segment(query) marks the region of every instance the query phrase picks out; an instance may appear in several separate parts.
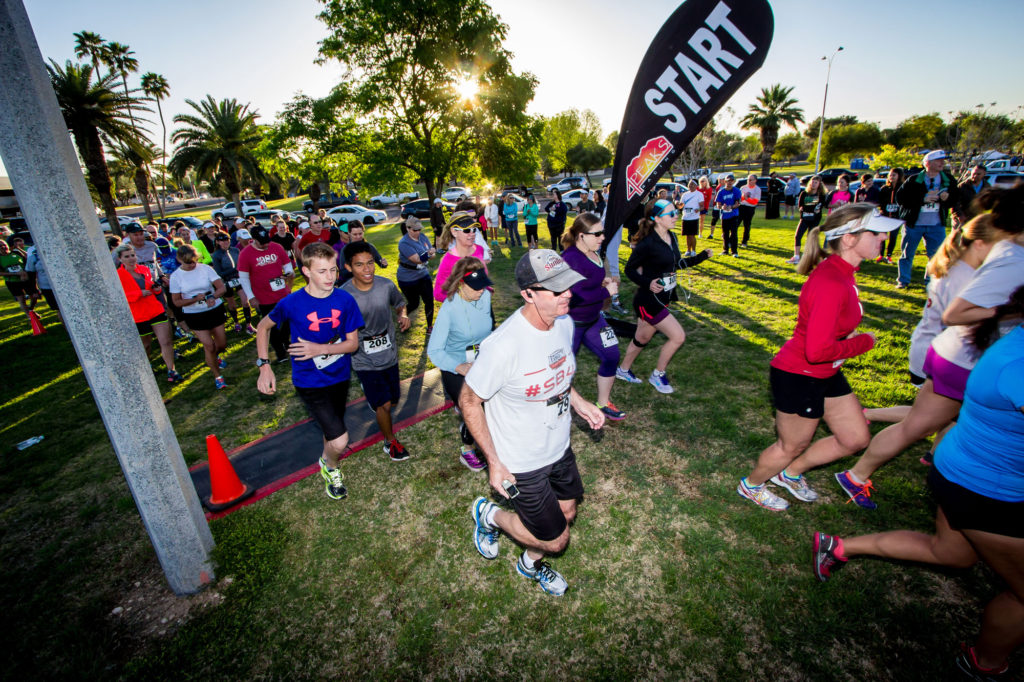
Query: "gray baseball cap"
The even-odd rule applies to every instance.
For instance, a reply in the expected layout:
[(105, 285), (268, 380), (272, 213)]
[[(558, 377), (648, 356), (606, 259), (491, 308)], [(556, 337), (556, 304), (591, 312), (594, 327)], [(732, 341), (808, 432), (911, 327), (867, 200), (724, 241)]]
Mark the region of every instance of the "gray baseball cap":
[(564, 292), (585, 278), (569, 266), (556, 251), (545, 249), (535, 249), (523, 255), (516, 265), (515, 274), (517, 284), (521, 290), (532, 288), (542, 288), (558, 293)]

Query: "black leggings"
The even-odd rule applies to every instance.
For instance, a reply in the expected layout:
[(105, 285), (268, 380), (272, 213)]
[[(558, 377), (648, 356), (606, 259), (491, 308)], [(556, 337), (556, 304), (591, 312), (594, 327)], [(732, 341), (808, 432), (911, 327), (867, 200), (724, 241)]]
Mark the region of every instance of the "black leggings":
[(894, 230), (889, 233), (888, 242), (886, 247), (885, 254), (887, 257), (891, 258), (894, 252), (899, 235), (902, 230)]
[(722, 232), (724, 248), (725, 252), (737, 253), (738, 249), (738, 237), (739, 217), (722, 217)]
[(407, 314), (410, 315), (419, 307), (420, 300), (423, 301), (427, 325), (429, 327), (433, 326), (434, 312), (434, 303), (432, 283), (429, 277), (424, 277), (411, 282), (403, 282), (399, 281), (398, 285), (407, 302)]
[(539, 244), (538, 229), (538, 224), (525, 224), (526, 241), (529, 245), (529, 243)]
[(808, 231), (818, 226), (820, 222), (820, 215), (813, 218), (801, 218), (797, 226), (795, 236), (795, 249), (799, 252), (801, 245), (803, 236)]
[(563, 250), (561, 243), (561, 237), (564, 230), (564, 224), (553, 224), (549, 222), (548, 224), (549, 232), (552, 243), (552, 249), (558, 252)]
[(747, 245), (750, 235), (752, 218), (754, 217), (756, 210), (756, 206), (742, 205), (739, 208), (739, 218), (743, 225), (743, 234), (741, 244)]
[[(270, 344), (273, 349), (278, 360), (288, 359), (290, 357), (287, 349), (290, 336), (288, 324), (280, 325), (275, 324), (270, 331), (269, 338)], [(269, 305), (258, 304), (257, 308), (261, 318), (266, 316), (273, 310), (277, 303)]]

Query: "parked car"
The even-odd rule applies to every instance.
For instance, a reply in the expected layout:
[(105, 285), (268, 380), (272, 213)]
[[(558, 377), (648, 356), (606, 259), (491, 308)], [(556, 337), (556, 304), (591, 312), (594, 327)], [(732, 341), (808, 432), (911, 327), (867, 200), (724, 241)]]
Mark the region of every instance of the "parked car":
[[(823, 184), (830, 185), (835, 185), (840, 176), (846, 176), (848, 181), (851, 182), (857, 177), (856, 173), (848, 169), (842, 168), (830, 168), (821, 170), (817, 175), (821, 178)], [(804, 175), (800, 180), (800, 184), (805, 186), (810, 179), (814, 174)]]
[[(420, 219), (429, 219), (430, 215), (431, 202), (427, 199), (418, 199), (403, 205), (402, 205), (400, 214), (402, 219), (406, 218), (412, 215)], [(445, 213), (449, 215), (454, 211), (456, 204), (448, 201), (442, 201), (442, 207)]]
[(520, 185), (516, 186), (505, 186), (498, 192), (499, 196), (503, 197), (507, 194), (515, 194), (523, 197), (527, 196), (531, 193), (529, 188), (524, 185)]
[[(137, 218), (117, 215), (117, 220), (123, 230), (123, 228), (132, 223), (137, 222)], [(104, 216), (99, 218), (100, 226), (108, 226), (108, 219)], [(104, 227), (105, 231), (108, 228)]]
[(996, 173), (1019, 172), (1024, 171), (1024, 158), (1020, 157), (1013, 157), (1003, 159), (995, 160), (988, 162), (985, 167), (989, 174)]
[(997, 186), (1007, 188), (1011, 188), (1018, 182), (1024, 180), (1024, 173), (1007, 173), (1001, 172), (988, 175), (986, 179), (991, 186)]
[(161, 228), (168, 232), (171, 230), (176, 222), (180, 221), (184, 223), (193, 231), (200, 231), (203, 227), (203, 221), (191, 216), (180, 216), (176, 217), (161, 218), (156, 221)]
[[(268, 209), (265, 202), (259, 199), (243, 199), (241, 202), (242, 205), (243, 217), (259, 211)], [(221, 207), (211, 211), (211, 218), (233, 218), (238, 217), (237, 210), (234, 202), (230, 202)]]
[(277, 209), (268, 209), (270, 210), (260, 211), (249, 215), (260, 224), (267, 226), (277, 221), (278, 216), (286, 221), (292, 220), (292, 215), (285, 211)]
[(585, 177), (581, 176), (570, 176), (550, 185), (546, 188), (549, 193), (557, 189), (562, 193), (575, 189), (589, 189), (589, 183)]
[(462, 201), (473, 195), (470, 188), (457, 186), (447, 188), (441, 192), (441, 198), (446, 201), (457, 202)]
[[(500, 201), (499, 208), (502, 208), (501, 204), (503, 204), (505, 196), (511, 196), (517, 207), (517, 214), (521, 214), (524, 206), (527, 204), (527, 199), (524, 197), (516, 193), (510, 192), (500, 197)], [(495, 198), (495, 204), (499, 203), (499, 198)]]
[(681, 192), (689, 191), (686, 185), (681, 183), (668, 181), (661, 182), (658, 182), (652, 189), (652, 193), (656, 196), (659, 191), (663, 189), (667, 191), (670, 197), (677, 189)]
[[(351, 204), (355, 204), (358, 200), (358, 195), (354, 192), (347, 195), (339, 195), (332, 193), (322, 193), (317, 203), (318, 208), (323, 208), (328, 209), (337, 206)], [(306, 200), (303, 204), (303, 211), (309, 213), (313, 211), (313, 200)]]
[(357, 204), (350, 204), (334, 207), (327, 211), (327, 216), (333, 219), (338, 223), (358, 220), (367, 226), (385, 222), (387, 218), (387, 214), (382, 210), (368, 208)]
[[(872, 183), (875, 188), (880, 190), (885, 185), (887, 177), (887, 173), (881, 177), (876, 176), (872, 179)], [(859, 179), (858, 181), (851, 182), (849, 186), (849, 190), (854, 196), (862, 184)]]
[(377, 195), (370, 198), (368, 203), (375, 208), (380, 208), (386, 205), (407, 202), (411, 200), (419, 198), (419, 192), (408, 192), (395, 195), (387, 193)]
[(581, 201), (582, 195), (585, 191), (589, 193), (589, 190), (579, 189), (576, 189), (569, 191), (562, 194), (562, 199), (568, 206), (569, 210), (577, 210), (579, 202)]

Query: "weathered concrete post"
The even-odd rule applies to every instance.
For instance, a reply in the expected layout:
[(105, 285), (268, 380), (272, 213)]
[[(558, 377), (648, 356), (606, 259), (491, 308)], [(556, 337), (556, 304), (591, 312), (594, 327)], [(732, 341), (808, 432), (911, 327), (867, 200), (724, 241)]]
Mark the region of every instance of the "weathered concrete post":
[(116, 276), (80, 166), (60, 111), (22, 0), (0, 0), (0, 151), (37, 247), (53, 285), (67, 328), (133, 496), (171, 588), (178, 594), (195, 593), (214, 577), (209, 556), (213, 540), (119, 282)]

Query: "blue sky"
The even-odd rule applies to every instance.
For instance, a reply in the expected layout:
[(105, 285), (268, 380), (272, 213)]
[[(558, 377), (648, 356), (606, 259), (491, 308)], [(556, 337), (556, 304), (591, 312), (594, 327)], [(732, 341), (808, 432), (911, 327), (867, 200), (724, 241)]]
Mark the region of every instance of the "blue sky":
[[(993, 111), (1021, 115), (1024, 98), (1024, 74), (1013, 56), (1024, 21), (1024, 2), (1017, 0), (985, 0), (967, 5), (947, 0), (903, 0), (861, 3), (775, 0), (775, 36), (764, 66), (738, 91), (729, 104), (735, 112), (731, 129), (763, 87), (775, 83), (791, 85), (808, 121), (820, 114), (826, 69), (820, 58), (844, 46), (834, 62), (826, 116), (849, 114), (890, 127), (912, 114), (970, 109), (980, 104)], [(318, 40), (325, 35), (316, 0), (180, 0), (174, 3), (61, 0), (24, 0), (44, 57), (62, 62), (73, 57), (73, 33), (84, 29), (98, 32), (106, 39), (130, 44), (140, 62), (140, 71), (154, 71), (168, 78), (172, 94), (164, 105), (167, 118), (186, 110), (185, 99), (233, 97), (252, 104), (267, 123), (298, 90), (313, 96), (324, 96), (342, 73), (338, 64), (314, 65)], [(506, 46), (513, 53), (516, 70), (532, 72), (540, 81), (530, 112), (549, 115), (573, 107), (596, 111), (606, 133), (618, 128), (634, 76), (647, 47), (664, 20), (679, 4), (676, 0), (491, 0), (492, 6), (510, 28)], [(742, 0), (728, 2), (741, 12)]]

